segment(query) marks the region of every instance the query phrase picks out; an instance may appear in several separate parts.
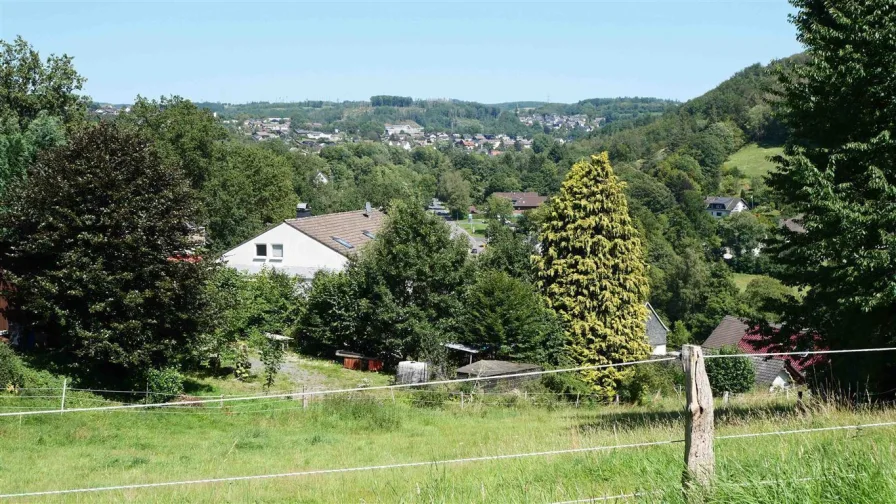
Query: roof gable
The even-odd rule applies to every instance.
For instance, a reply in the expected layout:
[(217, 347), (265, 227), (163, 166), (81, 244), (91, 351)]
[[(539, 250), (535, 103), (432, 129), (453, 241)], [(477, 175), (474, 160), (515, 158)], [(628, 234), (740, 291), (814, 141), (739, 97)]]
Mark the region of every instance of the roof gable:
[(369, 235), (376, 235), (381, 229), (385, 221), (385, 214), (373, 208), (369, 213), (363, 210), (336, 213), (296, 219), (287, 219), (285, 223), (340, 254), (346, 256), (353, 252), (361, 251), (374, 240)]

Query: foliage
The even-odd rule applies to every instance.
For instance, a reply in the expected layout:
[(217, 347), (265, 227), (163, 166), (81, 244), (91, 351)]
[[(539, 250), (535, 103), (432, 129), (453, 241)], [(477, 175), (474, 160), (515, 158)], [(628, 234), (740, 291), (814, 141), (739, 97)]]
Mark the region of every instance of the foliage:
[(214, 310), (214, 322), (212, 330), (204, 337), (206, 353), (216, 355), (223, 360), (231, 357), (236, 348), (235, 343), (248, 341), (252, 332), (265, 333), (288, 334), (292, 332), (300, 317), (303, 307), (303, 301), (299, 293), (299, 279), (282, 271), (266, 267), (256, 274), (243, 273), (230, 268), (222, 268), (217, 271), (209, 284), (210, 296)]
[(215, 265), (210, 261), (188, 259), (183, 252), (191, 248), (189, 223), (194, 217), (193, 196), (179, 170), (166, 167), (147, 140), (110, 124), (101, 124), (76, 133), (66, 145), (46, 152), (28, 171), (28, 181), (16, 180), (8, 189), (9, 203), (0, 213), (0, 281), (16, 288), (8, 293), (10, 320), (46, 335), (46, 349), (69, 364), (75, 373), (112, 381), (135, 379), (146, 369), (173, 366), (194, 344), (207, 325), (208, 302), (204, 287)]
[(203, 191), (206, 212), (208, 216), (208, 237), (216, 249), (225, 250), (272, 225), (294, 216), (297, 199), (293, 191), (291, 167), (285, 158), (258, 146), (234, 144), (227, 144), (223, 149), (225, 162), (211, 177)]
[(20, 387), (24, 387), (24, 365), (20, 359), (8, 344), (0, 343), (0, 393), (11, 388)]
[[(786, 285), (802, 289), (803, 299), (789, 299), (778, 309), (785, 327), (776, 336), (784, 344), (801, 347), (820, 345), (836, 349), (892, 346), (896, 341), (896, 269), (896, 223), (893, 203), (896, 199), (896, 143), (892, 138), (896, 109), (888, 105), (896, 96), (896, 83), (891, 77), (896, 70), (891, 41), (896, 37), (896, 11), (881, 2), (846, 1), (835, 4), (813, 0), (793, 0), (797, 13), (791, 18), (798, 31), (798, 40), (806, 47), (807, 63), (789, 72), (781, 72), (781, 116), (791, 132), (784, 155), (777, 158), (778, 170), (770, 175), (769, 184), (783, 204), (802, 217), (805, 234), (782, 228), (772, 249), (776, 254), (780, 270), (775, 274)], [(864, 388), (888, 390), (896, 386), (893, 359), (881, 355), (865, 354), (831, 361), (831, 368), (844, 388), (850, 383)]]
[(672, 363), (661, 362), (652, 364), (637, 366), (633, 374), (624, 381), (620, 388), (620, 399), (641, 404), (647, 404), (653, 396), (672, 396), (676, 391), (676, 387), (684, 385), (684, 373), (677, 361)]
[(247, 343), (239, 343), (235, 354), (234, 375), (237, 380), (246, 381), (250, 378), (251, 372), (251, 363), (249, 357), (249, 351)]
[[(714, 394), (719, 395), (725, 392), (736, 393), (742, 393), (750, 390), (754, 387), (755, 373), (753, 364), (748, 357), (727, 357), (725, 358), (705, 359), (705, 365), (711, 388)], [(724, 347), (719, 351), (719, 355), (731, 355), (740, 353), (736, 347)]]
[(496, 221), (490, 221), (486, 232), (488, 240), (487, 246), (478, 263), (481, 268), (489, 270), (504, 272), (514, 278), (526, 281), (532, 281), (533, 273), (531, 258), (535, 254), (534, 240), (525, 234), (515, 231), (509, 227)]
[(5, 122), (10, 119), (17, 121), (20, 127), (27, 128), (28, 124), (42, 113), (50, 116), (59, 117), (67, 124), (83, 119), (88, 101), (87, 97), (74, 94), (81, 89), (86, 79), (78, 74), (72, 64), (72, 57), (64, 54), (61, 56), (51, 55), (42, 61), (38, 52), (19, 35), (12, 43), (0, 39), (0, 121)]
[(261, 346), (261, 360), (264, 366), (264, 388), (269, 389), (274, 383), (283, 361), (284, 355), (283, 346), (282, 342), (267, 339)]
[[(607, 153), (575, 163), (567, 176), (559, 195), (552, 200), (550, 215), (542, 230), (542, 255), (536, 257), (539, 284), (552, 308), (561, 316), (566, 330), (566, 345), (564, 357), (577, 366), (589, 366), (642, 359), (651, 353), (645, 337), (646, 303), (648, 291), (647, 268), (637, 233), (631, 222), (624, 193), (624, 186), (613, 173)], [(614, 395), (621, 381), (632, 373), (625, 369), (609, 368), (582, 372), (597, 394), (609, 399)]]
[(439, 181), (439, 190), (438, 194), (440, 198), (444, 199), (449, 210), (455, 218), (461, 218), (467, 214), (469, 207), (472, 203), (471, 192), (471, 184), (464, 178), (462, 173), (458, 171), (450, 171), (444, 173)]
[(20, 128), (16, 119), (11, 117), (0, 119), (0, 200), (2, 200), (6, 185), (14, 179), (24, 176), (29, 165), (35, 161), (39, 152), (43, 150), (65, 144), (65, 131), (60, 119), (53, 117), (41, 111), (24, 129)]
[(531, 284), (515, 278), (503, 272), (486, 270), (479, 273), (476, 281), (471, 287), (465, 303), (466, 308), (463, 314), (463, 331), (461, 342), (477, 348), (485, 347), (487, 355), (495, 359), (555, 364), (558, 354), (562, 347), (562, 330), (554, 312), (546, 307), (543, 299)]
[(183, 378), (181, 374), (176, 370), (172, 368), (166, 368), (162, 369), (149, 369), (146, 373), (146, 386), (149, 393), (147, 400), (154, 403), (160, 403), (167, 402), (174, 398), (178, 397), (184, 393)]
[(759, 276), (750, 281), (741, 296), (745, 310), (744, 317), (752, 319), (759, 319), (773, 323), (780, 322), (782, 318), (781, 313), (774, 311), (793, 299), (793, 291), (778, 280), (764, 276)]
[(720, 220), (718, 230), (722, 245), (728, 249), (733, 257), (730, 261), (731, 268), (735, 271), (740, 272), (758, 273), (762, 272), (762, 245), (766, 238), (771, 232), (757, 217), (753, 212), (744, 211), (732, 214)]
[(309, 291), (306, 315), (302, 322), (300, 339), (304, 348), (324, 354), (332, 350), (345, 349), (379, 357), (391, 365), (407, 357), (438, 360), (443, 352), (442, 343), (456, 339), (458, 320), (467, 280), (471, 275), (467, 246), (463, 238), (452, 239), (447, 225), (418, 206), (397, 200), (388, 210), (388, 221), (372, 243), (360, 257), (353, 257), (343, 274), (317, 274)]
[(512, 218), (514, 209), (511, 201), (507, 198), (490, 195), (486, 201), (486, 218), (490, 220), (495, 220), (502, 224)]

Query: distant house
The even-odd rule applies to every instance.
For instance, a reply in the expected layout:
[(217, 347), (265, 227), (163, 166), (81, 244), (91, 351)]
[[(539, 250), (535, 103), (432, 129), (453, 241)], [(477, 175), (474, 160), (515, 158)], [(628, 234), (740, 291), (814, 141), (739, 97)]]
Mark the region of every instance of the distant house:
[(748, 205), (742, 198), (736, 197), (705, 197), (706, 209), (714, 218), (721, 218), (749, 209)]
[(297, 218), (287, 220), (224, 253), (221, 259), (231, 268), (256, 274), (265, 267), (272, 268), (310, 280), (319, 270), (341, 271), (346, 265), (350, 255), (361, 251), (373, 241), (385, 222), (385, 215), (377, 209), (371, 209), (312, 216), (309, 207), (300, 205), (297, 209)]
[(756, 386), (766, 387), (770, 390), (790, 387), (794, 384), (804, 382), (807, 368), (818, 361), (818, 356), (806, 358), (799, 356), (762, 356), (777, 351), (763, 336), (755, 332), (744, 320), (728, 315), (719, 324), (703, 344), (704, 349), (717, 351), (724, 347), (733, 346), (743, 353), (756, 355), (751, 358), (754, 366)]
[(647, 340), (651, 347), (651, 355), (666, 355), (667, 351), (667, 338), (669, 330), (648, 301), (646, 304), (648, 311), (648, 317), (646, 323)]
[(407, 122), (394, 124), (385, 124), (385, 133), (387, 136), (396, 135), (403, 133), (413, 136), (423, 135), (424, 128), (415, 122), (411, 121)]
[(503, 198), (510, 200), (513, 206), (515, 215), (527, 210), (531, 210), (539, 207), (547, 201), (548, 197), (539, 195), (535, 192), (495, 192), (490, 195), (493, 196)]

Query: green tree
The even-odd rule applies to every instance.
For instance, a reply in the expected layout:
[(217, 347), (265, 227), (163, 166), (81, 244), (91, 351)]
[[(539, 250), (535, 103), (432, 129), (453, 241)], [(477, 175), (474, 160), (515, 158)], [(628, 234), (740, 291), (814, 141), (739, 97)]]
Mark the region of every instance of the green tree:
[(472, 188), (470, 182), (466, 180), (461, 172), (454, 170), (443, 174), (439, 181), (439, 197), (444, 200), (455, 219), (459, 219), (467, 213), (472, 202), (471, 193)]
[(545, 364), (555, 364), (563, 343), (562, 331), (556, 314), (546, 306), (545, 302), (533, 285), (500, 271), (486, 270), (479, 274), (476, 282), (471, 286), (463, 314), (461, 342), (477, 348), (485, 348), (488, 356), (499, 359), (520, 360)]
[(535, 253), (535, 248), (529, 236), (515, 231), (507, 226), (496, 221), (490, 221), (487, 230), (488, 243), (484, 253), (480, 256), (479, 263), (481, 267), (490, 270), (503, 272), (515, 278), (526, 281), (533, 281), (533, 271), (531, 258)]
[(32, 46), (19, 36), (12, 43), (0, 39), (0, 119), (15, 119), (23, 129), (42, 112), (51, 116), (60, 117), (67, 124), (84, 118), (89, 98), (74, 94), (81, 89), (86, 79), (78, 74), (72, 64), (72, 57), (51, 55), (44, 60)]
[(203, 190), (205, 211), (208, 217), (208, 236), (212, 247), (218, 250), (224, 250), (249, 238), (266, 227), (294, 216), (295, 206), (298, 200), (293, 191), (293, 171), (287, 158), (256, 145), (229, 143), (222, 147), (224, 162), (219, 171), (212, 173)]
[(722, 246), (727, 248), (733, 256), (730, 263), (733, 270), (743, 272), (756, 272), (756, 266), (761, 249), (763, 243), (770, 232), (756, 216), (751, 212), (744, 211), (733, 214), (720, 220), (718, 230)]
[[(559, 314), (566, 327), (565, 357), (577, 366), (591, 366), (643, 359), (651, 352), (645, 337), (646, 303), (648, 292), (647, 268), (637, 233), (631, 221), (622, 183), (616, 178), (605, 152), (572, 165), (559, 195), (551, 201), (551, 211), (542, 229), (542, 254), (536, 257), (539, 283), (551, 307)], [(596, 393), (608, 399), (613, 396), (622, 380), (632, 373), (626, 367), (583, 371), (583, 376)]]
[[(802, 215), (806, 233), (795, 233), (783, 228), (775, 248), (780, 266), (779, 277), (785, 285), (803, 288), (806, 296), (781, 308), (785, 328), (777, 334), (787, 344), (795, 336), (797, 346), (818, 344), (814, 340), (833, 348), (892, 346), (896, 341), (896, 233), (896, 162), (896, 142), (893, 137), (896, 109), (888, 104), (896, 100), (896, 60), (892, 58), (896, 33), (896, 12), (888, 2), (792, 0), (797, 11), (791, 19), (798, 29), (798, 40), (806, 47), (807, 63), (782, 75), (781, 117), (792, 132), (783, 156), (776, 158), (779, 168), (770, 175), (770, 186), (785, 205)], [(896, 386), (896, 361), (882, 354), (858, 354), (845, 358), (831, 359), (831, 368), (843, 387), (860, 382), (862, 387), (891, 389)]]
[(121, 122), (138, 128), (154, 140), (160, 155), (166, 163), (180, 166), (194, 189), (201, 190), (212, 174), (218, 170), (222, 160), (217, 148), (227, 136), (226, 130), (213, 116), (211, 111), (200, 108), (189, 100), (177, 96), (163, 97), (159, 100), (151, 100), (138, 96), (130, 113), (119, 116)]
[[(389, 219), (375, 241), (360, 255), (352, 258), (347, 269), (340, 274), (317, 274), (312, 284), (300, 336), (304, 346), (325, 354), (337, 349), (347, 349), (381, 357), (391, 366), (407, 357), (441, 362), (444, 342), (457, 340), (462, 300), (472, 273), (468, 255), (467, 242), (462, 238), (453, 239), (447, 226), (442, 220), (426, 212), (418, 205), (396, 200), (388, 210)], [(319, 310), (333, 310), (334, 313), (323, 313)]]
[[(742, 393), (750, 391), (754, 387), (755, 373), (753, 364), (748, 357), (728, 357), (722, 358), (706, 359), (705, 363), (707, 375), (709, 379), (711, 390), (719, 396), (725, 392), (736, 393)], [(723, 355), (731, 355), (740, 353), (737, 348), (728, 346), (721, 349), (719, 353)]]
[(793, 291), (778, 280), (764, 276), (759, 276), (749, 282), (741, 297), (744, 308), (743, 315), (748, 318), (775, 323), (781, 321), (781, 313), (774, 311), (784, 304), (793, 300)]
[(161, 369), (180, 362), (207, 328), (208, 299), (205, 287), (215, 262), (179, 259), (191, 248), (189, 223), (195, 220), (195, 198), (179, 170), (165, 166), (149, 141), (107, 122), (76, 133), (67, 145), (49, 150), (28, 170), (28, 181), (16, 180), (7, 190), (9, 202), (0, 212), (0, 283), (16, 287), (8, 293), (10, 319), (46, 335), (46, 350), (70, 365), (71, 371), (101, 381), (132, 385), (150, 368)]
[(15, 119), (9, 117), (4, 120), (0, 119), (0, 201), (4, 201), (3, 195), (6, 185), (16, 178), (24, 176), (29, 165), (34, 162), (40, 151), (63, 144), (65, 140), (65, 131), (61, 121), (42, 112), (22, 130)]
[(506, 221), (512, 218), (514, 209), (512, 203), (509, 199), (492, 195), (486, 199), (486, 219), (495, 220), (502, 224)]

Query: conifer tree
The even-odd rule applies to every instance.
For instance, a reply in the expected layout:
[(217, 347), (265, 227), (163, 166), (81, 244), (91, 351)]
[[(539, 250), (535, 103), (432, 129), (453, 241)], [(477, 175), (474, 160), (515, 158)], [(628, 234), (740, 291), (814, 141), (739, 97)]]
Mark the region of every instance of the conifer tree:
[[(649, 290), (644, 255), (629, 214), (623, 183), (614, 175), (607, 152), (574, 164), (563, 183), (560, 194), (551, 201), (549, 215), (544, 224), (541, 237), (542, 255), (535, 258), (539, 284), (550, 305), (563, 319), (566, 337), (564, 361), (576, 366), (589, 366), (643, 359), (650, 353), (645, 334), (646, 309), (645, 304)], [(621, 381), (631, 373), (629, 367), (583, 371), (582, 376), (597, 394), (609, 399), (614, 395)]]

